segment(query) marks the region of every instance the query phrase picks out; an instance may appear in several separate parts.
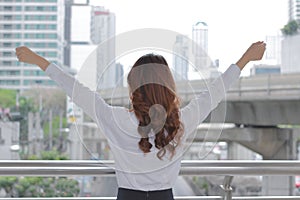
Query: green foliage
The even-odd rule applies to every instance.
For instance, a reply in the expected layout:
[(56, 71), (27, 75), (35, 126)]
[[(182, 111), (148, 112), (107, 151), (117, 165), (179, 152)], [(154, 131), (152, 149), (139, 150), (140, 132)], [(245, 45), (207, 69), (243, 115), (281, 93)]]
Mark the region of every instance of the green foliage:
[(41, 152), (41, 154), (39, 158), (37, 155), (32, 155), (28, 157), (28, 160), (68, 160), (68, 157), (67, 156), (60, 153), (60, 152), (56, 150), (53, 150), (49, 151), (45, 151)]
[(19, 99), (19, 111), (21, 115), (23, 118), (24, 119), (20, 121), (20, 142), (27, 141), (28, 133), (28, 113), (30, 112), (34, 112), (38, 109), (37, 108), (32, 99), (21, 96)]
[[(65, 110), (66, 98), (65, 94), (60, 90), (50, 90), (38, 89), (29, 90), (19, 96), (19, 107), (16, 106), (16, 102), (17, 90), (12, 90), (0, 89), (0, 107), (5, 108), (10, 108), (11, 112), (19, 111), (23, 118), (20, 122), (20, 141), (22, 145), (28, 141), (28, 112), (38, 112), (40, 108), (39, 105), (40, 98), (42, 97), (43, 109), (41, 113), (41, 121), (46, 133), (49, 131), (48, 115), (47, 111), (51, 109), (55, 117), (53, 119), (53, 138), (58, 137), (59, 133), (59, 117), (56, 116), (62, 111), (60, 110)], [(41, 177), (0, 177), (0, 190), (2, 189), (6, 192), (6, 197), (76, 197), (79, 193), (79, 183), (75, 180), (63, 177), (47, 177), (49, 178)], [(68, 160), (67, 156), (61, 154), (55, 150), (51, 151), (42, 152), (40, 157), (33, 155), (28, 158), (32, 160)], [(67, 121), (64, 117), (63, 122), (63, 127), (67, 127)], [(28, 155), (22, 154), (21, 157), (25, 157)]]
[[(58, 141), (59, 131), (59, 118), (58, 116), (61, 111), (66, 109), (66, 95), (62, 90), (58, 89), (51, 89), (37, 88), (27, 90), (20, 94), (19, 98), (18, 107), (16, 103), (17, 90), (0, 89), (0, 107), (5, 108), (10, 108), (10, 112), (19, 112), (23, 119), (20, 122), (20, 138), (19, 138), (21, 146), (28, 144), (28, 113), (30, 112), (35, 113), (41, 110), (40, 114), (41, 118), (41, 125), (44, 131), (46, 139), (49, 132), (49, 121), (48, 117), (49, 115), (48, 111), (51, 109), (53, 112), (53, 122), (52, 126), (53, 133), (54, 143)], [(63, 117), (63, 127), (67, 127), (67, 119)], [(26, 158), (26, 152), (21, 152), (21, 158)], [(66, 133), (63, 133), (64, 138)]]
[[(7, 197), (13, 197), (11, 196), (18, 197), (77, 197), (80, 191), (79, 184), (76, 180), (64, 177), (0, 177), (0, 189), (4, 189)], [(32, 156), (28, 159), (35, 160), (41, 160), (39, 159), (48, 160), (66, 160), (68, 156), (62, 155), (57, 151), (55, 150), (53, 151), (48, 151), (42, 152), (40, 157), (36, 156)]]
[(12, 197), (13, 195), (13, 190), (15, 183), (16, 185), (17, 179), (16, 177), (0, 177), (0, 188), (4, 189), (5, 193), (6, 191), (6, 196), (8, 197)]
[(0, 103), (0, 107), (7, 108), (8, 108), (12, 107), (16, 105), (16, 94), (17, 94), (15, 90), (1, 89), (0, 90), (0, 99), (1, 99)]
[(57, 192), (58, 196), (65, 197), (73, 197), (74, 193), (78, 194), (80, 192), (78, 182), (76, 180), (72, 180), (65, 178), (59, 178), (56, 185), (56, 194)]
[(77, 181), (75, 180), (62, 177), (57, 178), (53, 177), (42, 178), (40, 177), (22, 177), (24, 178), (20, 178), (19, 183), (16, 187), (16, 191), (18, 195), (18, 197), (74, 197), (78, 196), (80, 190), (79, 189), (79, 185)]
[(294, 35), (298, 33), (299, 25), (297, 21), (295, 20), (291, 20), (293, 21), (287, 22), (289, 23), (285, 25), (281, 30), (283, 34), (283, 35), (287, 36)]
[(66, 160), (68, 159), (67, 156), (60, 154), (61, 153), (56, 150), (52, 150), (54, 151), (45, 151), (41, 153), (41, 159), (44, 160)]
[[(57, 116), (53, 118), (52, 123), (52, 133), (54, 138), (57, 138), (59, 135), (59, 129), (60, 120), (59, 116)], [(45, 138), (46, 137), (49, 135), (49, 122), (48, 121), (44, 124), (43, 128)], [(63, 117), (65, 118), (62, 118), (62, 127), (67, 127), (67, 118)]]

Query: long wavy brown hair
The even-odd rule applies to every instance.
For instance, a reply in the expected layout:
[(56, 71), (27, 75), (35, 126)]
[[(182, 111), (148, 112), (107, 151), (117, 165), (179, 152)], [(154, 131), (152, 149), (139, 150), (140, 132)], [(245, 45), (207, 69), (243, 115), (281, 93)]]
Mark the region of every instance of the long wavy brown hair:
[(178, 145), (183, 134), (183, 126), (180, 120), (179, 112), (180, 102), (176, 92), (175, 83), (172, 74), (164, 57), (160, 55), (152, 54), (146, 54), (138, 59), (129, 73), (127, 79), (128, 84), (131, 95), (132, 107), (131, 111), (134, 112), (139, 122), (138, 131), (141, 136), (141, 138), (138, 144), (140, 149), (145, 153), (151, 152), (152, 145), (149, 141), (149, 133), (155, 133), (155, 141), (154, 139), (155, 146), (158, 150), (157, 157), (161, 160), (168, 150), (170, 153), (170, 159), (174, 156), (176, 147)]

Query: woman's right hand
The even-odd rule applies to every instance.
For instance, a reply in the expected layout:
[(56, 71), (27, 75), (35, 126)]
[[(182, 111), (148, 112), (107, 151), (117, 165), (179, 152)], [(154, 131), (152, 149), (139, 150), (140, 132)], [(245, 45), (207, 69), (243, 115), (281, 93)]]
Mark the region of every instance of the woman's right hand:
[(16, 55), (19, 61), (22, 62), (30, 64), (34, 64), (39, 66), (44, 72), (48, 66), (51, 63), (44, 58), (40, 56), (27, 47), (26, 46), (16, 47)]
[(261, 60), (265, 51), (266, 47), (266, 44), (264, 42), (260, 41), (259, 42), (253, 43), (246, 51), (243, 56), (249, 61)]
[(242, 70), (248, 62), (252, 61), (261, 60), (266, 49), (266, 44), (264, 42), (260, 41), (259, 42), (253, 43), (246, 51), (237, 63), (236, 63), (238, 67)]

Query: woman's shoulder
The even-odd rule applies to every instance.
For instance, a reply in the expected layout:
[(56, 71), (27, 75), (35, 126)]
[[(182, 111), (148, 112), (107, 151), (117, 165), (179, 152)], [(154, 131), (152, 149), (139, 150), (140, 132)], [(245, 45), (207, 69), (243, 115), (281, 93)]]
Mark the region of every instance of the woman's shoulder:
[(129, 122), (132, 124), (136, 125), (137, 123), (137, 119), (133, 111), (125, 107), (119, 106), (111, 106), (111, 112), (113, 119), (118, 121), (120, 123), (125, 124)]

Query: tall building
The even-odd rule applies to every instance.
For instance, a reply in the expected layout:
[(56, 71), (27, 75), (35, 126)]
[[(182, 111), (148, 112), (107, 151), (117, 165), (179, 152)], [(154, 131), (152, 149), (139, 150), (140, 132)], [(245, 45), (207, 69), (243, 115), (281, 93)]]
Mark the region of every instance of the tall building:
[(124, 76), (123, 78), (124, 74), (124, 66), (120, 63), (116, 63), (116, 71), (115, 75), (116, 81), (116, 86), (121, 87), (124, 85)]
[(64, 24), (64, 31), (63, 54), (63, 62), (64, 66), (70, 67), (71, 63), (71, 28), (72, 10), (72, 6), (73, 0), (65, 0)]
[(300, 58), (299, 54), (300, 48), (300, 35), (298, 34), (299, 35), (294, 35), (289, 37), (285, 37), (282, 41), (282, 45), (281, 62), (281, 73), (299, 73), (300, 71)]
[(217, 69), (219, 60), (217, 60), (214, 64), (211, 60), (208, 54), (208, 27), (207, 23), (200, 21), (193, 25), (192, 36), (193, 43), (192, 47), (192, 51), (194, 63), (193, 63), (196, 71), (201, 74), (201, 77), (205, 79), (212, 78), (214, 78), (220, 75), (220, 73)]
[(173, 50), (174, 54), (173, 55), (173, 63), (175, 72), (174, 73), (174, 77), (175, 81), (187, 80), (188, 79), (189, 61), (188, 63), (189, 55), (188, 57), (189, 49), (189, 41), (187, 36), (183, 35), (177, 35), (176, 38), (175, 45), (174, 43)]
[(50, 61), (61, 65), (63, 64), (64, 18), (64, 1), (60, 0), (0, 0), (0, 87), (3, 88), (23, 90), (32, 87), (33, 85), (48, 86), (53, 86), (54, 82), (49, 79), (38, 67), (21, 63), (16, 60), (15, 55), (15, 48), (24, 45), (31, 48), (40, 55), (46, 57)]
[(267, 46), (264, 59), (265, 62), (270, 65), (280, 65), (281, 61), (281, 46), (282, 36), (278, 35), (272, 35), (266, 36), (265, 43), (266, 41)]
[(205, 69), (209, 67), (210, 67), (210, 65), (208, 55), (208, 25), (204, 22), (199, 21), (194, 25), (193, 26), (192, 34), (193, 44), (193, 50), (192, 50), (194, 57), (195, 61), (194, 62), (195, 67), (199, 68), (200, 69)]
[(91, 13), (91, 42), (96, 45), (98, 45), (97, 69), (97, 89), (112, 88), (116, 86), (117, 84), (116, 76), (115, 59), (115, 14), (110, 12), (103, 7), (97, 6), (92, 6)]
[[(282, 38), (281, 45), (281, 73), (299, 73), (300, 71), (300, 59), (299, 55), (300, 47), (300, 34), (296, 34), (294, 35), (286, 36)], [(289, 16), (289, 21), (296, 20), (300, 23), (300, 0), (289, 0), (288, 12)]]
[(300, 21), (300, 0), (289, 0), (289, 13), (288, 11), (289, 17), (289, 21), (296, 20)]

